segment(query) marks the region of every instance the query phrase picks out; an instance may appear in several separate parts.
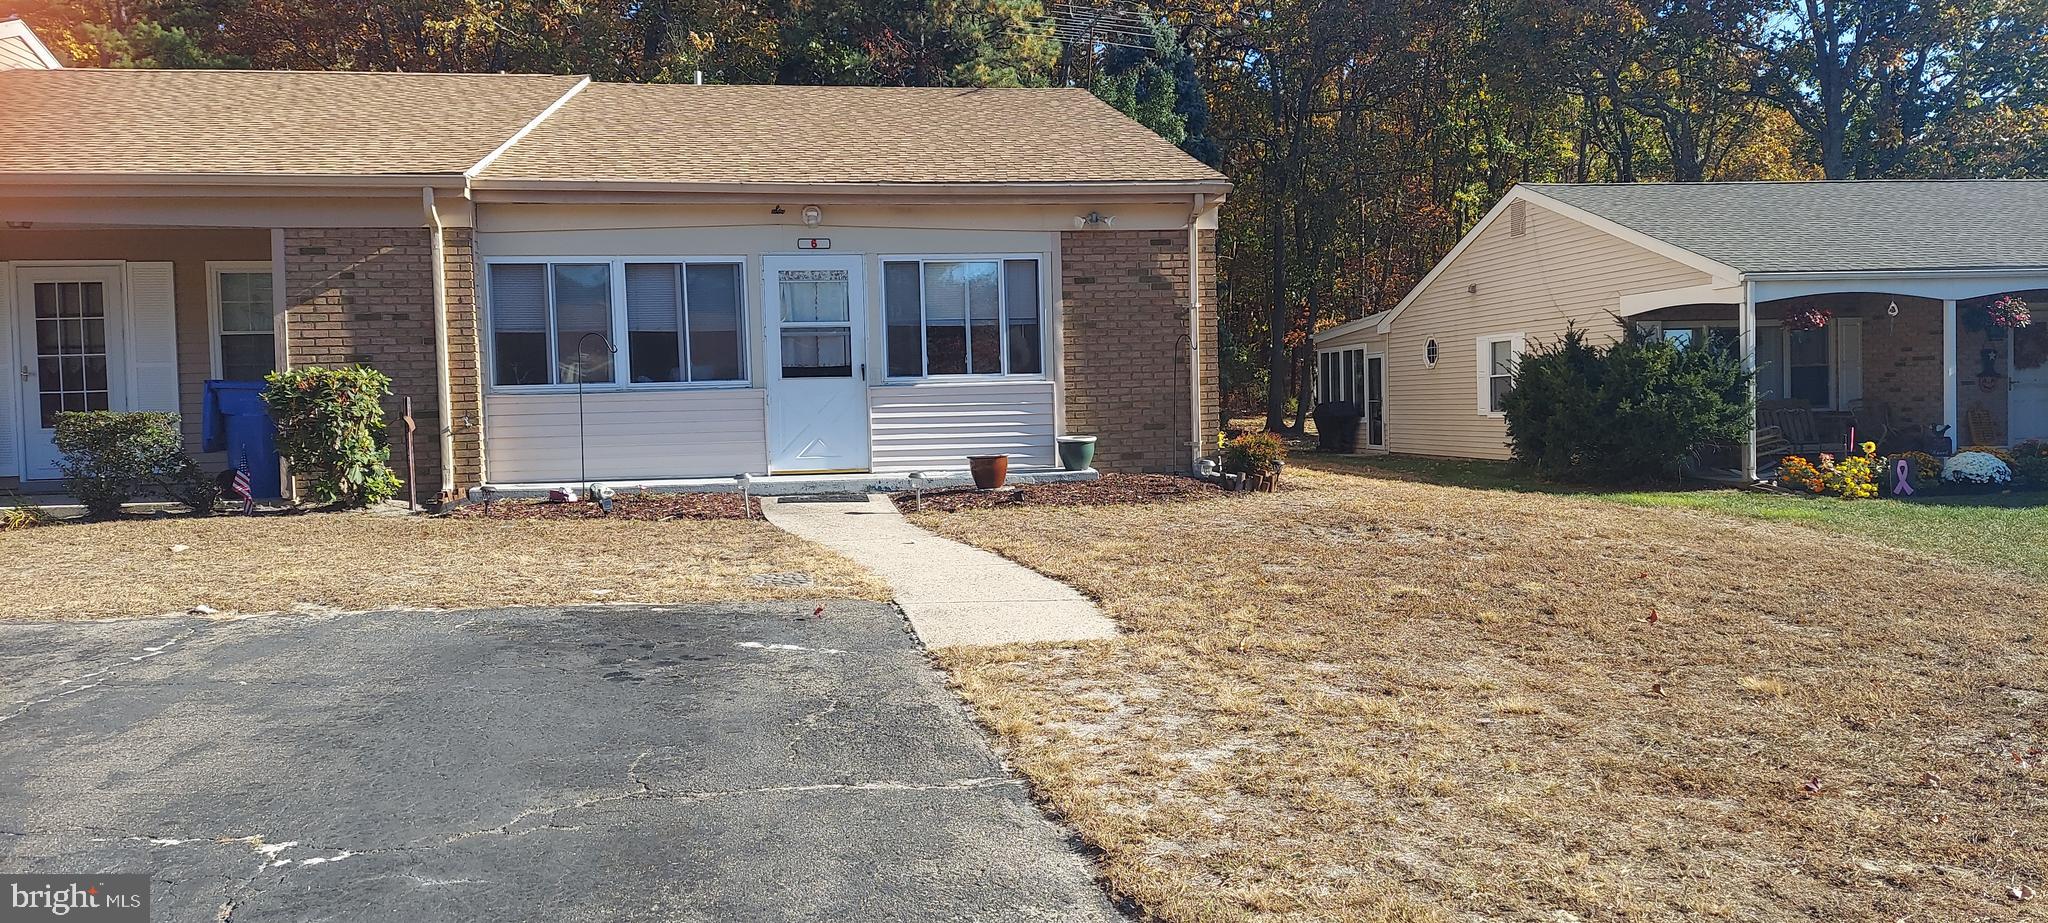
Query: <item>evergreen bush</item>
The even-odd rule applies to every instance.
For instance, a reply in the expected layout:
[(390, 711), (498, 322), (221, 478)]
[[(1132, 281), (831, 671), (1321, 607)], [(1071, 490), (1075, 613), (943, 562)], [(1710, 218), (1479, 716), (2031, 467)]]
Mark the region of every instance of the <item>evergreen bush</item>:
[(1697, 447), (1709, 444), (1731, 444), (1746, 439), (1755, 418), (1749, 395), (1750, 375), (1735, 352), (1705, 342), (1683, 347), (1661, 337), (1641, 335), (1625, 327), (1622, 338), (1611, 344), (1589, 343), (1584, 332), (1572, 327), (1555, 343), (1537, 345), (1519, 357), (1512, 388), (1503, 403), (1514, 460), (1543, 477), (1569, 481), (1608, 483), (1675, 479)]

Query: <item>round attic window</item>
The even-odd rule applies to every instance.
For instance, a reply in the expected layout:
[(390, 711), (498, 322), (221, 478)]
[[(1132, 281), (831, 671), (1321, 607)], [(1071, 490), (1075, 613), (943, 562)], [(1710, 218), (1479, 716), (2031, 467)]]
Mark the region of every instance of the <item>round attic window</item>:
[(1433, 368), (1438, 362), (1439, 353), (1438, 344), (1434, 338), (1427, 341), (1425, 348), (1425, 357), (1426, 365)]

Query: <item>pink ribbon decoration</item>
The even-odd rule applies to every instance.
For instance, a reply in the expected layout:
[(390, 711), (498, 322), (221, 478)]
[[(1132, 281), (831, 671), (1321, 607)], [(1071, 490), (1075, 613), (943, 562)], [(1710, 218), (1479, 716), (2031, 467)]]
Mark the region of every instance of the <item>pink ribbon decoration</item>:
[(1895, 484), (1892, 492), (1896, 496), (1906, 496), (1911, 495), (1915, 492), (1911, 484), (1910, 468), (1911, 464), (1908, 459), (1901, 458), (1894, 460), (1894, 468)]

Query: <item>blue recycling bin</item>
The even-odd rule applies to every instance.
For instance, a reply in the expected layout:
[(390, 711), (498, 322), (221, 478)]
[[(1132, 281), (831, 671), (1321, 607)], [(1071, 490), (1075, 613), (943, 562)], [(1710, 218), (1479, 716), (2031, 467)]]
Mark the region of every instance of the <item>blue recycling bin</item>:
[(203, 451), (226, 452), (229, 468), (242, 467), (248, 472), (253, 497), (261, 499), (281, 497), (282, 489), (274, 423), (262, 395), (267, 386), (261, 381), (207, 380), (204, 394)]

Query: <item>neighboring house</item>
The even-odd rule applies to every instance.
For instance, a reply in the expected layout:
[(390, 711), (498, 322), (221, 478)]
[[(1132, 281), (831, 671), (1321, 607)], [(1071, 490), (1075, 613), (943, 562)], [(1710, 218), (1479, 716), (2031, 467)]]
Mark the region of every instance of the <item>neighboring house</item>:
[(18, 17), (10, 16), (0, 19), (0, 71), (15, 69), (55, 69), (63, 66), (25, 22)]
[(775, 473), (957, 471), (968, 454), (1012, 454), (1014, 470), (1053, 465), (1056, 434), (1097, 434), (1103, 470), (1186, 470), (1217, 425), (1213, 233), (1226, 179), (1081, 90), (608, 85), (573, 76), (76, 70), (0, 72), (0, 338), (23, 374), (0, 377), (0, 476), (34, 481), (55, 476), (49, 414), (68, 407), (180, 410), (194, 439), (205, 379), (253, 379), (274, 368), (363, 362), (389, 374), (416, 410), (421, 493), (590, 480), (628, 482)]
[[(1506, 458), (1509, 450), (1499, 399), (1509, 386), (1516, 358), (1533, 344), (1557, 340), (1570, 324), (1609, 341), (1622, 330), (1615, 318), (1678, 341), (1719, 343), (1753, 358), (1766, 431), (1832, 444), (1854, 425), (1860, 437), (1911, 445), (1945, 425), (1960, 442), (2002, 444), (2048, 436), (2048, 321), (2007, 334), (1982, 322), (1984, 305), (2011, 294), (2041, 306), (2048, 298), (2048, 181), (2010, 180), (1568, 185), (1526, 184), (1513, 188), (1396, 307), (1317, 333), (1319, 400), (1357, 399), (1369, 413), (1360, 441), (1366, 450), (1451, 457)], [(1804, 307), (1831, 311), (1833, 320), (1818, 330), (1787, 329), (1782, 319)], [(1754, 443), (1733, 462), (1755, 472)]]

